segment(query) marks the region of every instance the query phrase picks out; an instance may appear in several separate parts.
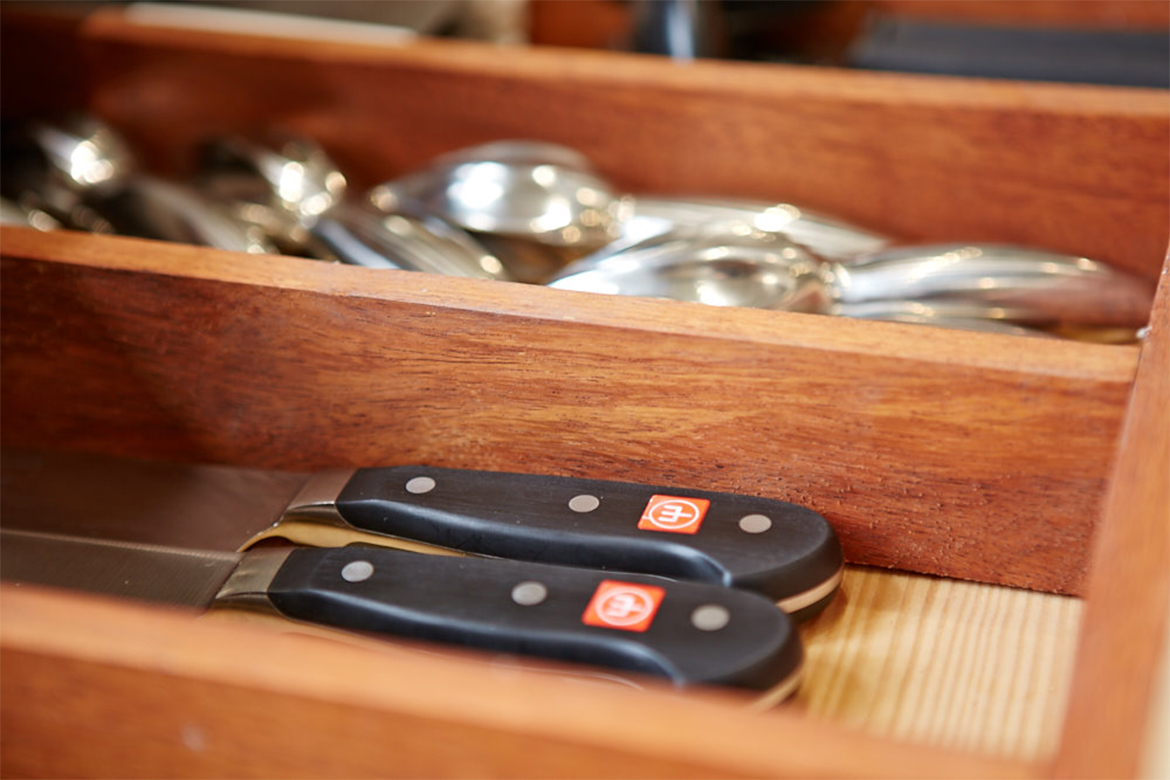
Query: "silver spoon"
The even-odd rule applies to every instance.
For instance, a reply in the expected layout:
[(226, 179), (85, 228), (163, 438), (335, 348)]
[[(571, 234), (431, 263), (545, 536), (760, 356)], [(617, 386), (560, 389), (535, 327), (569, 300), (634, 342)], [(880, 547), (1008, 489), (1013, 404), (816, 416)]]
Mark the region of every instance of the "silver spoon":
[(17, 132), (11, 146), (6, 144), (6, 176), (13, 174), (9, 184), (22, 191), (21, 199), (70, 228), (195, 244), (254, 253), (275, 251), (262, 233), (238, 222), (190, 189), (140, 172), (126, 142), (111, 128), (92, 116), (74, 116), (57, 123), (33, 122)]
[(239, 217), (263, 229), (284, 252), (320, 257), (325, 250), (313, 239), (310, 228), (320, 217), (338, 207), (345, 197), (348, 182), (331, 158), (317, 145), (307, 139), (279, 131), (270, 131), (257, 141), (235, 136), (209, 139), (197, 148), (197, 187), (208, 197), (223, 204)]
[(572, 149), (542, 142), (504, 141), (463, 149), (438, 158), (428, 168), (375, 187), (369, 192), (370, 203), (385, 213), (434, 213), (470, 232), (494, 251), (519, 280), (540, 282), (567, 262), (618, 239), (625, 200), (614, 193), (610, 185), (589, 167), (587, 159)]
[(822, 280), (822, 263), (803, 247), (778, 234), (740, 224), (731, 233), (722, 226), (679, 226), (631, 245), (614, 245), (568, 266), (547, 285), (553, 288), (604, 293), (665, 298), (717, 305), (819, 312), (831, 303)]
[(949, 301), (925, 302), (910, 300), (884, 300), (855, 304), (832, 304), (825, 313), (842, 317), (930, 325), (947, 328), (1039, 337), (1053, 338), (1051, 333), (1011, 322), (1016, 317), (1024, 317), (1026, 313), (1015, 310)]
[(897, 247), (861, 256), (846, 264), (826, 264), (825, 277), (836, 302), (847, 305), (898, 298), (937, 302), (966, 303), (1008, 310), (1013, 321), (1032, 324), (1061, 323), (1116, 327), (1142, 327), (1149, 319), (1154, 292), (1151, 282), (1099, 261), (1033, 248), (991, 243), (987, 244), (949, 244)]
[(9, 199), (0, 197), (0, 224), (29, 227), (45, 232), (61, 229), (62, 225), (58, 220), (42, 210), (25, 206)]
[(829, 260), (846, 261), (856, 256), (889, 247), (892, 238), (833, 217), (788, 204), (743, 199), (638, 195), (633, 198), (622, 228), (623, 239), (640, 240), (666, 231), (675, 225), (698, 226), (713, 223), (742, 223), (757, 229), (779, 233), (794, 242), (809, 248), (820, 257)]
[(322, 148), (306, 138), (273, 132), (258, 141), (233, 136), (210, 139), (199, 148), (199, 179), (201, 190), (232, 205), (233, 211), (263, 227), (288, 251), (321, 259), (374, 268), (392, 268), (497, 280), (509, 278), (500, 262), (466, 233), (436, 217), (428, 215), (384, 215), (365, 205), (345, 202), (346, 179)]
[(112, 228), (85, 203), (87, 197), (108, 195), (122, 189), (136, 167), (127, 146), (118, 134), (103, 123), (87, 115), (72, 115), (56, 123), (36, 121), (5, 126), (3, 130), (3, 166), (2, 189), (4, 195), (27, 210), (44, 213), (64, 227), (97, 232), (112, 232)]
[(123, 235), (197, 245), (253, 254), (275, 254), (277, 250), (262, 230), (239, 220), (204, 197), (193, 188), (150, 176), (137, 175), (130, 178), (121, 190), (100, 199), (88, 198), (87, 202), (110, 226), (113, 232)]
[(548, 285), (552, 287), (615, 294), (652, 296), (725, 305), (826, 313), (871, 301), (946, 301), (984, 307), (986, 311), (1011, 310), (1013, 321), (1032, 324), (1066, 322), (1105, 326), (1138, 327), (1148, 319), (1154, 290), (1146, 281), (1091, 260), (1031, 249), (996, 245), (948, 245), (902, 248), (871, 254), (848, 264), (821, 262), (803, 248), (772, 232), (739, 226), (734, 234), (711, 226), (678, 228), (627, 247), (609, 248), (569, 266)]

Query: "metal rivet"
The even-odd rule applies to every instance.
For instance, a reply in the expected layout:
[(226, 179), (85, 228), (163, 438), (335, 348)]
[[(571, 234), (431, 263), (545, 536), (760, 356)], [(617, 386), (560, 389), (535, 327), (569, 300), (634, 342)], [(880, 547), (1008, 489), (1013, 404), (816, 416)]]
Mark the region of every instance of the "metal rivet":
[(739, 526), (742, 531), (752, 534), (757, 534), (765, 532), (772, 527), (772, 522), (770, 518), (761, 514), (750, 514), (740, 519)]
[(713, 604), (698, 607), (691, 615), (691, 622), (694, 627), (703, 631), (716, 631), (725, 627), (730, 622), (730, 613), (725, 607)]
[(517, 585), (513, 588), (511, 596), (514, 602), (522, 606), (534, 606), (544, 601), (548, 595), (547, 587), (541, 583), (536, 581), (526, 581)]
[(406, 483), (405, 487), (408, 492), (414, 494), (421, 494), (429, 492), (436, 487), (436, 483), (433, 478), (425, 476), (419, 476), (411, 479)]
[(574, 497), (567, 503), (572, 512), (585, 513), (593, 511), (599, 507), (600, 503), (600, 499), (595, 496), (587, 494), (582, 494)]
[(370, 578), (374, 571), (373, 565), (369, 561), (360, 560), (350, 562), (344, 566), (341, 572), (342, 578), (349, 582), (361, 582)]

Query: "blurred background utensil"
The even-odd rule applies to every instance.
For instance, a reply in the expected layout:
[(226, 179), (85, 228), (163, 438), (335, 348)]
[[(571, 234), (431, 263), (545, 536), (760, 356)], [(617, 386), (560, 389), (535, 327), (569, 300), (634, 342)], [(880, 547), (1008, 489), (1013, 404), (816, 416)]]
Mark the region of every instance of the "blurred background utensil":
[(43, 231), (48, 231), (61, 229), (61, 222), (45, 212), (35, 208), (29, 208), (7, 198), (0, 196), (0, 224), (31, 227)]
[(21, 207), (39, 211), (68, 228), (204, 245), (223, 249), (253, 253), (271, 253), (275, 250), (262, 233), (240, 223), (189, 187), (141, 173), (130, 148), (114, 129), (92, 116), (70, 116), (56, 122), (34, 122), (5, 129), (3, 145), (4, 178), (0, 188)]
[(210, 196), (229, 204), (233, 212), (267, 231), (285, 252), (373, 268), (392, 268), (498, 280), (509, 278), (498, 260), (468, 235), (434, 215), (380, 214), (367, 204), (346, 201), (347, 179), (325, 151), (310, 139), (286, 133), (270, 132), (255, 139), (229, 135), (205, 140), (198, 152), (198, 179), (200, 188)]
[(101, 232), (112, 232), (112, 228), (97, 215), (86, 201), (115, 193), (124, 187), (136, 167), (131, 153), (119, 135), (103, 123), (89, 116), (72, 115), (55, 122), (37, 121), (4, 124), (0, 141), (0, 154), (3, 173), (0, 183), (2, 194), (27, 211), (34, 210), (44, 213), (64, 227)]
[(1153, 297), (1152, 284), (1093, 260), (1021, 247), (961, 244), (890, 248), (843, 262), (824, 262), (778, 233), (740, 224), (729, 232), (716, 223), (703, 226), (678, 226), (635, 244), (610, 247), (567, 267), (548, 285), (560, 289), (669, 298), (727, 306), (741, 306), (846, 315), (857, 305), (878, 301), (940, 302), (965, 308), (964, 320), (979, 310), (978, 318), (1036, 325), (1067, 323), (1096, 326), (1140, 327), (1148, 317)]
[(279, 130), (206, 139), (197, 152), (195, 187), (140, 173), (130, 149), (115, 131), (93, 117), (73, 117), (60, 122), (4, 126), (4, 221), (47, 229), (62, 227), (178, 241), (253, 253), (280, 252), (374, 268), (393, 268), (475, 278), (546, 283), (553, 288), (917, 323), (1009, 333), (1047, 333), (1108, 343), (1130, 340), (1149, 317), (1154, 285), (1105, 263), (1034, 248), (997, 244), (899, 245), (889, 236), (787, 203), (725, 197), (682, 197), (618, 192), (579, 151), (547, 141), (507, 139), (451, 151), (425, 167), (347, 199), (347, 177), (315, 140)]
[(1153, 301), (1154, 286), (1147, 281), (1095, 260), (1027, 247), (990, 243), (982, 244), (940, 244), (889, 248), (859, 257), (847, 264), (827, 264), (826, 279), (836, 302), (850, 304), (902, 298), (925, 302), (943, 302), (976, 304), (1008, 313), (999, 318), (1034, 324), (1074, 323), (1084, 325), (1118, 327), (1140, 327), (1147, 322)]
[(812, 253), (778, 233), (738, 224), (733, 232), (724, 223), (701, 225), (678, 225), (631, 245), (618, 243), (570, 265), (548, 283), (549, 287), (590, 292), (665, 298), (718, 305), (819, 312), (830, 304), (821, 276), (821, 263)]
[(794, 242), (803, 245), (823, 259), (845, 261), (862, 254), (873, 252), (889, 246), (893, 241), (891, 237), (853, 225), (843, 220), (790, 204), (745, 199), (638, 195), (631, 198), (628, 214), (622, 225), (623, 238), (643, 239), (668, 230), (676, 225), (697, 226), (713, 223), (745, 224), (756, 229), (779, 233)]
[(615, 193), (611, 185), (591, 169), (586, 158), (574, 150), (551, 143), (509, 140), (468, 148), (438, 158), (428, 167), (377, 186), (369, 192), (370, 203), (386, 214), (435, 214), (468, 231), (492, 250), (516, 279), (523, 281), (544, 281), (556, 269), (619, 238), (626, 199)]

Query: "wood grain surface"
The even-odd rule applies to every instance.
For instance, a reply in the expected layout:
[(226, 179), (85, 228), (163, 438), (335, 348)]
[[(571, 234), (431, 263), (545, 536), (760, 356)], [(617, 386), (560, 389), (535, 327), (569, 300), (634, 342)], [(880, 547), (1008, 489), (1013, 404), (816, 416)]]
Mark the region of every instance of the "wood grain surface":
[(1034, 0), (920, 0), (867, 0), (865, 4), (881, 10), (901, 15), (980, 24), (1096, 29), (1163, 30), (1170, 28), (1170, 4), (1157, 0)]
[(7, 446), (101, 450), (130, 455), (303, 470), (339, 466), (420, 463), (674, 484), (779, 498), (812, 506), (834, 523), (851, 561), (1066, 593), (1080, 589), (1091, 533), (1132, 377), (1136, 349), (607, 296), (222, 252), (135, 240), (9, 228), (2, 233), (2, 433)]
[(358, 188), (404, 173), (455, 147), (503, 138), (530, 137), (566, 144), (585, 152), (617, 187), (631, 191), (726, 195), (787, 200), (913, 240), (1026, 242), (1110, 261), (1155, 278), (1170, 234), (1165, 215), (1170, 198), (1170, 111), (1163, 91), (992, 81), (713, 61), (681, 65), (653, 56), (536, 47), (502, 54), (496, 46), (431, 40), (393, 47), (281, 40), (134, 25), (117, 8), (92, 13), (84, 30), (85, 78), (95, 110), (124, 131), (156, 169), (174, 174), (192, 168), (192, 146), (207, 134), (281, 124), (317, 138), (334, 155)]
[(1154, 675), (1170, 649), (1166, 647), (1170, 617), (1170, 264), (1160, 283), (1150, 335), (1143, 346), (1134, 395), (1129, 407), (1118, 459), (1095, 544), (1088, 603), (1076, 664), (1075, 684), (1055, 774), (1061, 777), (1137, 777), (1146, 748), (1146, 724), (1155, 693)]
[(978, 584), (853, 567), (847, 570), (841, 594), (822, 615), (802, 629), (807, 655), (807, 676), (796, 702), (811, 715), (897, 739), (982, 754), (1038, 761), (1053, 757), (1058, 746), (1069, 691), (1083, 604), (1079, 599)]
[[(1133, 776), (1138, 770), (1153, 671), (1167, 623), (1170, 326), (1165, 282), (1144, 346), (1115, 348), (752, 311), (727, 312), (656, 301), (604, 300), (547, 290), (330, 267), (291, 259), (257, 260), (207, 250), (6, 228), (0, 231), (0, 431), (6, 443), (293, 468), (416, 461), (686, 483), (808, 502), (830, 517), (854, 561), (1088, 595), (1070, 684), (1060, 673), (1076, 608), (1068, 599), (958, 585), (943, 599), (914, 580), (860, 580), (837, 622), (813, 627), (825, 694), (779, 712), (745, 713), (726, 695), (567, 689), (562, 681), (493, 671), (474, 660), (401, 657), (231, 626), (212, 627), (157, 610), (0, 587), (0, 773), (6, 776), (165, 775), (332, 776)], [(161, 173), (187, 170), (191, 146), (207, 133), (280, 122), (324, 141), (359, 187), (402, 172), (458, 145), (522, 134), (581, 148), (622, 188), (791, 199), (909, 239), (1021, 241), (1110, 260), (1155, 279), (1164, 265), (1170, 197), (1170, 125), (1166, 92), (904, 76), (737, 63), (676, 64), (640, 56), (535, 49), (504, 58), (496, 48), (437, 40), (391, 49), (133, 26), (118, 9), (96, 11), (83, 25), (45, 25), (26, 41), (4, 4), (4, 110), (64, 106), (80, 97), (127, 132)], [(947, 667), (993, 637), (1037, 666)], [(42, 101), (18, 53), (52, 52), (62, 101)], [(903, 687), (893, 701), (883, 680), (912, 673), (949, 686)], [(971, 608), (987, 630), (968, 634), (951, 602)], [(1069, 684), (1065, 722), (1053, 757), (1051, 726)], [(1015, 698), (1016, 684), (1016, 671), (1044, 700)]]
[[(753, 712), (744, 696), (710, 690), (679, 694), (646, 682), (642, 691), (518, 669), (507, 661), (420, 652), (407, 646), (374, 648), (264, 630), (255, 626), (199, 620), (167, 609), (6, 585), (0, 586), (0, 660), (5, 670), (0, 682), (0, 772), (6, 777), (121, 777), (200, 776), (263, 777), (963, 777), (986, 778), (1035, 776), (1034, 763), (898, 741), (806, 715), (798, 705)], [(866, 675), (877, 667), (861, 663), (858, 672)]]

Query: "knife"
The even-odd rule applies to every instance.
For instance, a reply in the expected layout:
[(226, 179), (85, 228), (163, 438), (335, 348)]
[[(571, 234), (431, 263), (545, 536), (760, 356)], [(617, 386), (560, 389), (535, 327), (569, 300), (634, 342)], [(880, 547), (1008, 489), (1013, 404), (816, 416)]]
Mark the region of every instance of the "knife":
[(759, 594), (697, 583), (526, 562), (466, 557), (436, 556), (383, 547), (357, 545), (343, 548), (264, 547), (242, 553), (208, 551), (18, 530), (0, 528), (0, 576), (9, 582), (41, 584), (189, 606), (258, 609), (292, 619), (356, 632), (381, 634), (593, 665), (665, 677), (678, 686), (717, 684), (764, 690), (772, 701), (790, 694), (799, 682), (802, 657), (801, 643), (790, 618)]
[[(171, 464), (62, 453), (5, 453), (0, 504), (6, 517), (19, 516), (21, 507), (31, 502), (45, 525), (37, 529), (70, 533), (87, 526), (94, 536), (130, 541), (173, 543), (172, 532), (184, 535), (183, 546), (219, 548), (217, 529), (226, 524), (240, 550), (273, 536), (315, 546), (333, 546), (357, 541), (422, 551), (493, 557), (660, 576), (750, 590), (766, 595), (799, 620), (817, 613), (833, 598), (842, 577), (843, 555), (833, 528), (817, 512), (791, 503), (741, 495), (672, 487), (552, 476), (412, 466), (325, 471), (310, 475), (217, 466)], [(136, 514), (173, 518), (171, 530), (152, 538), (152, 527), (133, 522)]]

